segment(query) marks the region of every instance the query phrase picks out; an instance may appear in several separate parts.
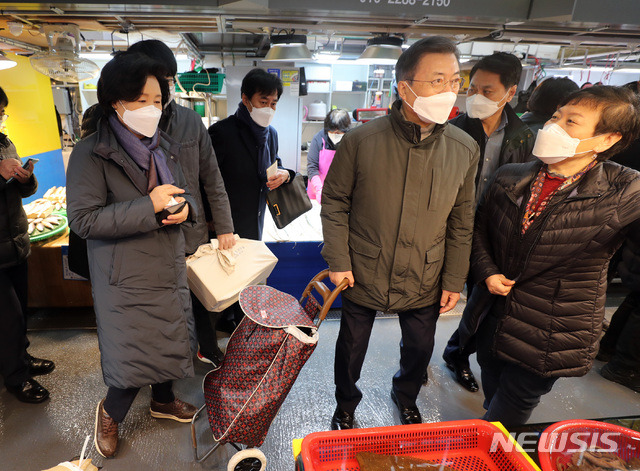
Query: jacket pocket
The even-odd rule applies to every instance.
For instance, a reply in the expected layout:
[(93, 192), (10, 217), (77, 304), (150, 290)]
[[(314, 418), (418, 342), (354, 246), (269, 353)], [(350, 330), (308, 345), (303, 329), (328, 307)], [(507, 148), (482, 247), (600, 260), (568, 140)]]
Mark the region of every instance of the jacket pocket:
[(349, 237), (349, 243), (351, 258), (353, 275), (357, 283), (366, 285), (372, 283), (375, 277), (376, 272), (381, 251), (381, 247), (357, 234), (350, 232)]
[(424, 266), (421, 280), (420, 293), (422, 295), (428, 293), (438, 286), (440, 279), (441, 272), (444, 261), (445, 247), (445, 241), (443, 240), (437, 245), (426, 251), (424, 261)]

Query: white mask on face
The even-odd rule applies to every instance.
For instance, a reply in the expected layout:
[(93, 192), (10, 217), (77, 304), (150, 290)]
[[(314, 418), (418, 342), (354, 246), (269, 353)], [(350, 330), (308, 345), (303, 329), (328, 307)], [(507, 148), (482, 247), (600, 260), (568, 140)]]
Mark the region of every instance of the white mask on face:
[(147, 137), (153, 137), (156, 131), (163, 112), (154, 105), (145, 106), (134, 110), (127, 110), (121, 100), (120, 103), (125, 110), (121, 118), (124, 123), (132, 130)]
[(3, 125), (5, 123), (9, 116), (5, 114), (0, 117), (0, 125)]
[(452, 92), (445, 92), (427, 97), (419, 96), (414, 92), (408, 84), (406, 85), (416, 97), (413, 106), (407, 104), (419, 117), (424, 123), (433, 123), (442, 124), (447, 121), (453, 107), (457, 98), (456, 94)]
[(581, 140), (577, 138), (572, 138), (562, 127), (555, 123), (543, 126), (538, 132), (532, 153), (539, 159), (545, 163), (550, 164), (557, 163), (574, 156), (591, 152), (591, 150), (576, 154), (576, 150), (580, 142), (600, 136), (595, 136)]
[(497, 113), (502, 107), (499, 103), (510, 93), (508, 91), (499, 101), (494, 101), (478, 93), (467, 97), (466, 100), (467, 115), (472, 118), (475, 118), (483, 120)]
[(252, 105), (252, 110), (250, 111), (250, 115), (254, 122), (260, 126), (265, 127), (269, 126), (273, 119), (275, 112), (275, 110), (268, 106), (262, 108), (258, 108)]
[(338, 133), (328, 132), (328, 134), (329, 138), (334, 145), (336, 145), (340, 142), (344, 135), (343, 133)]

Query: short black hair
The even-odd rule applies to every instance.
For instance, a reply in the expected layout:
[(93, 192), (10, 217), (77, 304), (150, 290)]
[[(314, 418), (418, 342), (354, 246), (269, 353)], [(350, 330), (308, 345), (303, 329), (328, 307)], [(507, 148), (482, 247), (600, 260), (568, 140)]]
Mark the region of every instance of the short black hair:
[(560, 102), (569, 95), (575, 91), (579, 90), (579, 86), (572, 80), (566, 77), (549, 77), (540, 83), (533, 91), (527, 103), (527, 109), (532, 112), (539, 114), (549, 119), (556, 111)]
[(128, 48), (128, 52), (134, 52), (141, 53), (163, 64), (167, 67), (167, 76), (174, 77), (177, 73), (177, 63), (174, 55), (170, 48), (166, 44), (161, 41), (153, 39), (148, 40), (143, 40), (135, 43)]
[(2, 88), (0, 86), (0, 106), (4, 105), (6, 107), (8, 104), (9, 103), (8, 98), (6, 94)]
[(559, 108), (566, 105), (580, 105), (587, 106), (600, 111), (600, 118), (594, 132), (594, 136), (606, 133), (620, 133), (623, 137), (608, 150), (598, 154), (598, 160), (603, 161), (619, 153), (628, 147), (640, 135), (640, 98), (628, 88), (599, 85), (577, 91), (567, 97), (560, 103)]
[(519, 83), (522, 70), (522, 65), (520, 60), (513, 54), (502, 52), (498, 52), (491, 55), (483, 57), (473, 67), (470, 73), (470, 81), (473, 77), (478, 69), (497, 74), (499, 74), (501, 84), (507, 89)]
[(241, 93), (245, 95), (250, 99), (252, 98), (254, 94), (259, 93), (270, 95), (277, 91), (278, 100), (280, 98), (283, 92), (283, 84), (279, 77), (260, 68), (255, 68), (246, 74), (242, 81), (241, 88)]
[(348, 111), (343, 109), (332, 109), (326, 116), (324, 122), (324, 130), (327, 132), (336, 131), (340, 131), (346, 133), (349, 129), (351, 125), (351, 118)]
[(103, 67), (98, 83), (97, 90), (98, 101), (106, 115), (114, 114), (113, 104), (119, 100), (123, 100), (128, 102), (135, 101), (142, 93), (148, 77), (153, 76), (158, 80), (161, 90), (163, 107), (169, 100), (169, 88), (166, 76), (166, 67), (162, 64), (144, 54), (127, 51), (117, 53), (114, 58)]
[(397, 62), (395, 68), (397, 81), (411, 80), (420, 61), (425, 54), (454, 54), (457, 60), (459, 60), (459, 52), (455, 43), (448, 38), (441, 36), (431, 36), (420, 40), (416, 42), (403, 52)]

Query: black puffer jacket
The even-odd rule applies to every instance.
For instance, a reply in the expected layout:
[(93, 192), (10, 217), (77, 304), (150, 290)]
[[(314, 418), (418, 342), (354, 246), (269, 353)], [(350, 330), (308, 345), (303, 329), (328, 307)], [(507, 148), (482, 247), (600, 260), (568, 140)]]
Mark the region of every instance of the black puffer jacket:
[[(513, 109), (508, 103), (504, 109), (508, 119), (499, 159), (499, 167), (509, 163), (523, 163), (535, 159), (531, 153), (534, 145), (535, 137), (528, 127), (523, 123), (513, 110)], [(449, 121), (452, 124), (467, 132), (480, 146), (480, 156), (477, 174), (476, 175), (476, 188), (482, 171), (486, 141), (486, 135), (480, 119), (471, 118), (465, 113)]]
[[(28, 226), (27, 218), (22, 206), (22, 199), (35, 193), (37, 186), (37, 180), (33, 174), (29, 181), (23, 184), (15, 180), (7, 184), (5, 179), (0, 176), (0, 269), (16, 265), (26, 260), (30, 252), (29, 236), (27, 232)], [(13, 144), (5, 135), (0, 133), (0, 160), (7, 158), (18, 158)]]
[[(485, 280), (488, 276), (501, 273), (517, 282), (506, 299), (505, 310), (499, 322), (493, 347), (497, 356), (545, 377), (580, 376), (587, 373), (597, 352), (597, 342), (601, 332), (607, 283), (607, 270), (610, 259), (626, 236), (640, 238), (640, 173), (611, 162), (598, 164), (577, 182), (553, 196), (547, 208), (533, 223), (524, 236), (520, 235), (523, 212), (530, 195), (530, 185), (542, 165), (539, 161), (525, 164), (508, 165), (499, 169), (477, 208), (472, 257), (472, 270), (477, 280)], [(478, 320), (471, 314), (466, 321), (472, 324)], [(478, 315), (487, 302), (478, 302)]]

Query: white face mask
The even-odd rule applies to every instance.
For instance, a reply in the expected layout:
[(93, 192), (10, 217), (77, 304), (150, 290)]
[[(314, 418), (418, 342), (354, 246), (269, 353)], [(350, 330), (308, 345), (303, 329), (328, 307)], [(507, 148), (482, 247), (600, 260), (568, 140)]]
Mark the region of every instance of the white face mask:
[(275, 112), (275, 110), (269, 107), (258, 108), (252, 105), (252, 110), (250, 111), (250, 115), (254, 122), (260, 126), (265, 127), (269, 126), (273, 119)]
[(452, 92), (445, 92), (427, 97), (419, 96), (414, 92), (408, 84), (406, 85), (416, 97), (413, 106), (407, 104), (419, 117), (424, 123), (433, 123), (442, 124), (447, 121), (453, 107), (457, 98), (456, 94)]
[(592, 152), (592, 150), (576, 153), (576, 150), (580, 142), (600, 136), (595, 136), (581, 140), (577, 138), (572, 138), (562, 127), (555, 123), (543, 127), (538, 132), (532, 153), (539, 159), (545, 163), (552, 164), (560, 162), (570, 157), (587, 153)]
[(474, 95), (466, 97), (466, 102), (467, 114), (469, 117), (483, 120), (497, 113), (502, 107), (499, 103), (510, 93), (508, 91), (499, 101), (494, 101), (478, 93)]
[(125, 110), (121, 118), (124, 123), (132, 130), (147, 137), (153, 137), (156, 131), (163, 112), (153, 105), (150, 105), (133, 110), (127, 110), (121, 100), (120, 103)]
[(336, 145), (340, 142), (344, 135), (344, 133), (338, 133), (328, 132), (328, 134), (329, 138), (334, 145)]
[(0, 117), (0, 125), (4, 124), (8, 118), (9, 116), (6, 114), (5, 114)]

